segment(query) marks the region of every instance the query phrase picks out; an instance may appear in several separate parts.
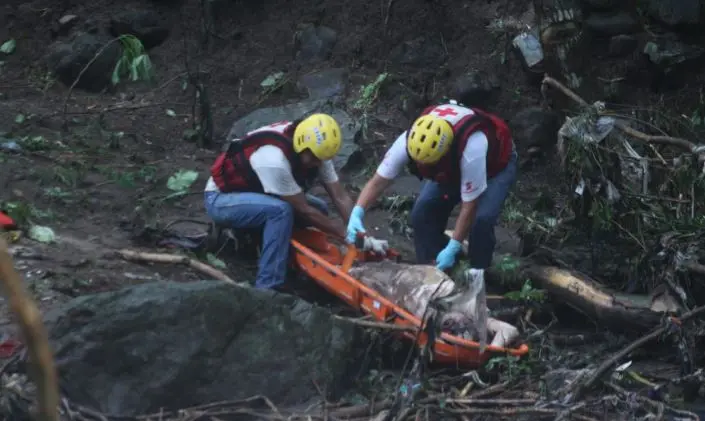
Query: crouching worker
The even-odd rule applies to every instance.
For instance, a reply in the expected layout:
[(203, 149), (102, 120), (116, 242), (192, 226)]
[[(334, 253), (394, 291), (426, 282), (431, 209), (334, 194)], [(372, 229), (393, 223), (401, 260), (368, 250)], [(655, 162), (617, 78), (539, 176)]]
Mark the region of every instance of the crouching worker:
[[(411, 224), (413, 229), (417, 264), (435, 263), (439, 269), (446, 270), (454, 265), (464, 239), (469, 239), (469, 255), (471, 268), (485, 269), (490, 266), (496, 241), (494, 229), (506, 198), (516, 179), (517, 171), (517, 156), (508, 126), (498, 117), (480, 110), (468, 108), (452, 103), (429, 107), (417, 118), (408, 131), (401, 134), (387, 152), (376, 173), (368, 182), (360, 194), (348, 224), (348, 236), (353, 238), (357, 232), (364, 231), (362, 220), (365, 211), (402, 170), (407, 165), (410, 172), (425, 180), (411, 212)], [(450, 215), (457, 203), (461, 203), (452, 238), (448, 238), (444, 233)]]
[[(347, 222), (354, 203), (340, 183), (331, 159), (338, 153), (343, 138), (338, 124), (331, 116), (324, 114), (314, 114), (302, 120), (276, 123), (251, 131), (242, 139), (236, 139), (228, 145), (228, 149), (219, 155), (211, 168), (211, 175), (206, 186), (204, 196), (206, 210), (211, 219), (217, 224), (227, 228), (240, 229), (263, 228), (262, 247), (255, 287), (281, 289), (285, 282), (291, 236), (295, 219), (307, 226), (313, 226), (344, 242), (346, 235), (345, 225), (329, 217), (326, 203), (321, 199), (305, 193), (316, 180), (321, 181), (341, 217)], [(366, 247), (381, 253), (386, 252), (386, 241), (371, 239), (366, 242)]]

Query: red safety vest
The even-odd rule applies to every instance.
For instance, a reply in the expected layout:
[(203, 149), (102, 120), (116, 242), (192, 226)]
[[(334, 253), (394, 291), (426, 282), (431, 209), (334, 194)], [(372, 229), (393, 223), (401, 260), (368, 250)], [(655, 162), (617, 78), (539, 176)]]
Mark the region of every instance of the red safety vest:
[(441, 184), (460, 184), (460, 164), (469, 136), (480, 129), (486, 136), (488, 141), (488, 148), (486, 159), (487, 177), (492, 178), (506, 167), (510, 159), (513, 145), (512, 144), (511, 132), (507, 124), (497, 116), (475, 108), (469, 108), (453, 104), (446, 104), (426, 108), (420, 115), (433, 114), (442, 118), (449, 122), (453, 128), (454, 140), (450, 151), (434, 164), (430, 165), (419, 164), (410, 159), (409, 166), (409, 171), (421, 179), (429, 179)]
[(308, 169), (303, 168), (299, 160), (299, 156), (293, 149), (292, 139), (294, 130), (298, 122), (282, 121), (250, 131), (243, 139), (236, 139), (228, 143), (223, 151), (216, 159), (210, 170), (214, 181), (221, 192), (263, 192), (263, 188), (259, 179), (250, 164), (249, 158), (259, 148), (266, 145), (273, 145), (282, 150), (291, 166), (293, 175), (296, 181), (305, 191), (318, 175), (318, 168)]

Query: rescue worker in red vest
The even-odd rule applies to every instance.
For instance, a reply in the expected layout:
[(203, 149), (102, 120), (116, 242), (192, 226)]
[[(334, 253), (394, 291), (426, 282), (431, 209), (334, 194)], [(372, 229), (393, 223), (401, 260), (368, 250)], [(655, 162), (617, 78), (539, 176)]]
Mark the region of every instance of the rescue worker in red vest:
[[(346, 237), (345, 225), (329, 217), (326, 202), (304, 192), (316, 181), (321, 181), (344, 222), (348, 219), (354, 203), (340, 183), (331, 159), (338, 153), (343, 138), (338, 124), (331, 116), (324, 114), (314, 114), (300, 121), (275, 123), (249, 132), (244, 138), (229, 143), (227, 150), (220, 154), (211, 168), (211, 177), (207, 183), (204, 195), (206, 211), (216, 224), (234, 229), (251, 228), (263, 228), (263, 240), (258, 272), (255, 284), (258, 288), (280, 289), (284, 286), (291, 236), (295, 219), (306, 225), (315, 227), (343, 241)], [(364, 247), (382, 253), (386, 251), (387, 245), (385, 241), (368, 238)]]
[[(392, 182), (406, 165), (411, 173), (424, 180), (418, 197), (412, 209), (410, 218), (413, 230), (417, 264), (430, 264), (434, 262), (439, 269), (446, 270), (454, 266), (464, 239), (468, 238), (470, 263), (473, 268), (486, 268), (490, 266), (496, 241), (494, 229), (506, 198), (517, 177), (517, 156), (508, 126), (500, 118), (477, 109), (466, 108), (451, 100), (450, 104), (428, 107), (406, 132), (401, 134), (386, 153), (374, 176), (369, 180), (359, 196), (348, 223), (348, 239), (365, 230), (362, 220), (366, 210)], [(451, 239), (444, 234), (451, 213), (458, 203), (461, 204)]]

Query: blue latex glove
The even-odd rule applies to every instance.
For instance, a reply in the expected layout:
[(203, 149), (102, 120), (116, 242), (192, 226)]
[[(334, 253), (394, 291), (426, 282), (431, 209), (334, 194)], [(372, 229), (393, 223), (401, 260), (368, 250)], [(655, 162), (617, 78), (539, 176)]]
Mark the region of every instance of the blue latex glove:
[(455, 264), (456, 256), (462, 248), (462, 244), (454, 239), (450, 239), (448, 243), (444, 249), (440, 251), (436, 258), (436, 267), (441, 270), (445, 270), (450, 268)]
[(351, 213), (347, 227), (347, 235), (346, 240), (350, 243), (354, 243), (356, 238), (357, 233), (361, 232), (364, 233), (365, 229), (362, 222), (362, 218), (364, 217), (364, 209), (356, 205), (353, 209)]

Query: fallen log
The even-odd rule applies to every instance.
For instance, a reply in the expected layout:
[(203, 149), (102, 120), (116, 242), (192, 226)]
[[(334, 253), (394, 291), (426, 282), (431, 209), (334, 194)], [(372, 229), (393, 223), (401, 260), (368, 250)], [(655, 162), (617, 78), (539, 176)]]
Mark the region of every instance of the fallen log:
[[(679, 313), (684, 310), (666, 288), (658, 288), (649, 295), (625, 294), (613, 291), (586, 275), (577, 271), (537, 264), (529, 260), (511, 256), (515, 263), (509, 271), (500, 264), (495, 264), (485, 272), (487, 283), (501, 283), (520, 286), (529, 278), (535, 288), (544, 290), (553, 301), (567, 305), (586, 316), (597, 324), (616, 332), (633, 334), (650, 330), (660, 322), (665, 312)], [(495, 261), (499, 262), (507, 255), (496, 255)], [(464, 253), (467, 253), (467, 240), (463, 244)], [(452, 231), (448, 230), (445, 234), (452, 235)]]
[(170, 264), (181, 264), (186, 265), (199, 272), (205, 275), (224, 282), (236, 285), (235, 281), (224, 273), (211, 266), (194, 259), (181, 255), (162, 253), (149, 253), (126, 249), (116, 250), (117, 255), (128, 261), (139, 262)]

